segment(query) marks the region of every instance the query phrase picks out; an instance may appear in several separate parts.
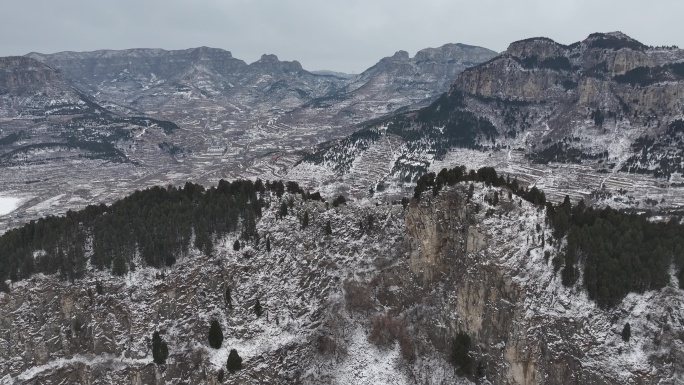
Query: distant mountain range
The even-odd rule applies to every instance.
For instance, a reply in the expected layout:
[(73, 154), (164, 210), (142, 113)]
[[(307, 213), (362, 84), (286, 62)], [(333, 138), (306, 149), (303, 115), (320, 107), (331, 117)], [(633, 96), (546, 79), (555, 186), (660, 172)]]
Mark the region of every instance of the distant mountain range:
[(421, 50), (411, 59), (405, 50), (383, 59), (360, 75), (341, 74), (328, 71), (310, 72), (303, 69), (299, 62), (280, 61), (275, 55), (263, 55), (260, 60), (250, 64), (235, 58), (228, 51), (204, 47), (175, 51), (152, 49), (137, 49), (117, 51), (65, 52), (47, 55), (35, 53), (26, 55), (63, 71), (72, 85), (105, 104), (113, 103), (120, 108), (165, 116), (173, 113), (178, 106), (216, 108), (240, 120), (275, 112), (285, 113), (294, 110), (288, 121), (334, 119), (337, 125), (357, 123), (414, 103), (429, 100), (443, 91), (465, 68), (492, 58), (497, 54), (487, 49), (459, 44), (448, 44), (441, 47)]
[[(372, 143), (383, 141), (384, 136), (401, 138), (402, 145), (395, 145), (394, 165), (386, 177), (391, 180), (410, 180), (418, 177), (434, 164), (440, 164), (454, 148), (477, 149), (500, 161), (498, 166), (531, 181), (539, 178), (517, 168), (523, 164), (577, 164), (589, 173), (606, 174), (600, 179), (623, 178), (629, 173), (638, 173), (663, 179), (678, 186), (684, 166), (684, 51), (675, 47), (649, 47), (619, 32), (593, 34), (581, 42), (565, 46), (547, 38), (533, 38), (512, 43), (505, 52), (488, 61), (464, 70), (441, 97), (428, 106), (400, 113), (373, 123), (346, 139), (324, 149), (309, 158), (313, 162), (345, 174)], [(597, 185), (577, 185), (586, 199), (593, 188), (604, 188), (605, 182)], [(629, 190), (631, 183), (622, 183)]]
[[(4, 135), (14, 135), (0, 142), (5, 144), (0, 150), (0, 163), (11, 164), (33, 161), (26, 149), (38, 145), (86, 141), (104, 143), (117, 160), (127, 160), (125, 146), (120, 142), (117, 151), (112, 143), (122, 139), (121, 132), (113, 134), (112, 122), (120, 122), (133, 117), (145, 117), (154, 121), (171, 121), (192, 131), (206, 126), (206, 122), (221, 117), (218, 125), (245, 124), (261, 120), (278, 119), (289, 124), (313, 125), (323, 122), (344, 128), (342, 132), (351, 132), (355, 123), (378, 117), (395, 109), (434, 98), (466, 67), (489, 59), (496, 54), (483, 48), (450, 44), (439, 48), (422, 50), (412, 59), (404, 50), (382, 61), (358, 76), (308, 72), (297, 62), (280, 61), (275, 55), (264, 55), (256, 62), (248, 64), (224, 50), (204, 47), (185, 50), (169, 51), (158, 49), (103, 50), (90, 52), (64, 52), (52, 54), (30, 53), (24, 57), (0, 58), (0, 90), (4, 93), (0, 103), (0, 115), (9, 118), (28, 117), (20, 133), (4, 127)], [(84, 127), (83, 120), (89, 120), (88, 128), (98, 133), (86, 137), (72, 127)], [(51, 138), (33, 134), (39, 125), (53, 127), (45, 130), (54, 133)], [(183, 138), (178, 145), (190, 146)], [(11, 140), (17, 137), (25, 138), (21, 142)], [(64, 116), (57, 122), (53, 116)]]

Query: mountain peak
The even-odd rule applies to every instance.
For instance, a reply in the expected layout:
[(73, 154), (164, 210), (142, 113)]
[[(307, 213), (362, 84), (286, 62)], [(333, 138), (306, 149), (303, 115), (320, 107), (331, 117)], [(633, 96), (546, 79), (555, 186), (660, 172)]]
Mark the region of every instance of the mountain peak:
[(480, 47), (457, 43), (448, 43), (436, 48), (426, 48), (417, 52), (414, 58), (415, 61), (420, 62), (431, 60), (434, 61), (459, 60), (465, 55), (478, 55), (482, 54), (495, 56), (496, 52)]
[(263, 54), (260, 59), (249, 65), (264, 66), (272, 66), (290, 71), (299, 71), (303, 69), (301, 65), (298, 61), (280, 61), (278, 57), (274, 54)]
[(535, 56), (541, 59), (558, 56), (562, 56), (567, 47), (549, 38), (543, 37), (536, 37), (512, 42), (507, 49), (507, 53), (518, 58), (522, 58)]
[(619, 31), (613, 31), (615, 32), (603, 33), (591, 33), (583, 42), (590, 48), (599, 48), (616, 50), (624, 48), (635, 50), (644, 50), (647, 46), (623, 33)]
[(405, 61), (409, 60), (410, 57), (408, 52), (403, 50), (399, 50), (390, 58), (401, 61)]
[(276, 63), (280, 62), (280, 61), (277, 56), (278, 55), (272, 54), (263, 54), (259, 60), (258, 61), (258, 62), (263, 63)]

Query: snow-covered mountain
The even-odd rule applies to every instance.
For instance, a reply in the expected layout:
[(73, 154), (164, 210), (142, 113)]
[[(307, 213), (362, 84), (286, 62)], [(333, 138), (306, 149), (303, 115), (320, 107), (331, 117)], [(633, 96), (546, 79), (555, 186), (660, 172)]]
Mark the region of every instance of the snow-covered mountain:
[(428, 48), (418, 51), (413, 58), (405, 51), (398, 51), (393, 56), (384, 58), (362, 73), (351, 78), (341, 91), (334, 95), (314, 99), (294, 111), (287, 117), (291, 120), (314, 119), (340, 124), (359, 123), (391, 113), (403, 107), (428, 104), (453, 82), (457, 75), (467, 68), (486, 61), (494, 57), (496, 53), (485, 48), (460, 44), (447, 44), (437, 48)]
[(177, 107), (212, 106), (234, 106), (225, 110), (236, 114), (242, 109), (252, 110), (262, 114), (274, 108), (281, 110), (291, 109), (315, 97), (333, 94), (343, 85), (344, 80), (334, 76), (317, 75), (304, 70), (298, 62), (282, 62), (274, 55), (264, 55), (256, 62), (249, 64), (233, 57), (229, 51), (204, 47), (185, 50), (137, 49), (115, 51), (65, 52), (47, 55), (32, 53), (27, 56), (43, 61), (63, 71), (76, 86), (101, 101), (117, 104), (122, 108), (129, 108), (141, 111), (160, 111), (165, 112)]
[[(150, 127), (150, 132), (161, 131), (162, 137), (179, 128), (175, 124), (147, 117), (114, 113), (103, 107), (71, 85), (63, 73), (37, 60), (25, 57), (0, 58), (0, 117), (0, 166), (5, 167), (24, 165), (51, 164), (57, 166), (69, 167), (70, 162), (81, 159), (97, 159), (121, 163), (135, 161), (125, 153), (134, 142), (134, 135)], [(156, 150), (157, 143), (151, 143)]]
[[(80, 212), (36, 222), (16, 214), (0, 241), (0, 384), (283, 384), (678, 384), (684, 382), (684, 229), (678, 216), (684, 208), (682, 94), (684, 52), (674, 47), (647, 47), (621, 33), (597, 34), (567, 46), (542, 37), (515, 42), (504, 53), (485, 62), (488, 51), (459, 44), (421, 51), (413, 58), (402, 51), (352, 79), (308, 73), (297, 62), (282, 62), (270, 54), (249, 65), (224, 51), (204, 48), (181, 51), (141, 50), (64, 53), (1, 59), (0, 179), (31, 215), (58, 214), (75, 205), (97, 204)], [(377, 118), (360, 130), (303, 158), (304, 140), (322, 141), (315, 133), (351, 125), (363, 117)], [(242, 182), (205, 190), (192, 179), (208, 185), (223, 175), (297, 180), (301, 185)], [(233, 349), (242, 357), (242, 368), (231, 373), (228, 363)], [(421, 107), (382, 117), (398, 106), (419, 102)], [(148, 185), (164, 186), (137, 193), (113, 206), (104, 206)], [(647, 218), (603, 208), (607, 205), (632, 212), (651, 211)], [(223, 341), (216, 346), (212, 324), (217, 324)], [(421, 96), (440, 84), (446, 93)], [(329, 202), (310, 200), (318, 190)], [(452, 59), (465, 52), (478, 60)]]
[(62, 70), (76, 86), (103, 103), (114, 103), (124, 108), (131, 108), (148, 113), (172, 114), (175, 107), (218, 108), (225, 113), (244, 118), (279, 112), (291, 112), (284, 118), (286, 122), (313, 121), (343, 126), (374, 118), (403, 107), (427, 100), (439, 94), (465, 68), (491, 59), (496, 53), (484, 48), (458, 44), (448, 44), (441, 47), (421, 50), (412, 59), (404, 50), (384, 59), (357, 76), (337, 76), (333, 73), (305, 71), (298, 62), (282, 62), (274, 55), (263, 55), (260, 60), (250, 64), (235, 58), (228, 51), (204, 47), (185, 50), (136, 49), (119, 51), (67, 52), (46, 55), (35, 53), (27, 55)]
[[(320, 143), (345, 136), (355, 130), (355, 123), (439, 94), (455, 75), (467, 66), (490, 58), (494, 53), (483, 48), (460, 45), (449, 45), (436, 49), (425, 49), (412, 58), (384, 59), (371, 69), (351, 79), (328, 74), (306, 72), (298, 62), (281, 61), (274, 55), (265, 55), (250, 65), (224, 50), (204, 47), (172, 51), (157, 49), (106, 50), (90, 52), (32, 53), (23, 58), (6, 58), (2, 74), (16, 73), (4, 77), (0, 110), (0, 153), (0, 178), (5, 181), (3, 194), (23, 199), (13, 218), (19, 223), (47, 214), (61, 214), (72, 208), (95, 202), (110, 202), (135, 190), (159, 183), (183, 183), (188, 180), (215, 184), (219, 179), (240, 177), (270, 179), (281, 178), (294, 163)], [(301, 107), (337, 95), (362, 101), (343, 108), (350, 114), (336, 114), (334, 106), (324, 110)], [(106, 180), (110, 185), (104, 190), (90, 185), (93, 180)], [(391, 100), (391, 108), (372, 108), (378, 100)], [(27, 89), (21, 82), (32, 79), (33, 85)], [(32, 168), (18, 173), (17, 168), (27, 166)], [(61, 180), (70, 180), (69, 184), (57, 184)]]
[[(374, 143), (385, 141), (385, 136), (402, 139), (393, 147), (392, 164), (376, 178), (398, 181), (413, 180), (429, 169), (437, 171), (455, 160), (473, 167), (492, 165), (528, 181), (535, 181), (560, 200), (567, 194), (587, 199), (608, 187), (607, 195), (618, 193), (621, 197), (613, 197), (634, 207), (652, 198), (640, 187), (648, 184), (653, 195), (661, 186), (680, 188), (684, 161), (682, 142), (682, 121), (684, 114), (684, 50), (673, 47), (648, 47), (621, 33), (592, 34), (585, 40), (566, 46), (545, 38), (534, 38), (512, 43), (506, 51), (491, 60), (465, 70), (442, 96), (428, 107), (407, 112), (373, 123), (355, 134), (313, 155), (308, 161), (342, 173), (352, 171), (359, 156)], [(673, 209), (684, 207), (678, 191), (663, 206)]]
[[(0, 337), (0, 379), (3, 384), (49, 384), (87, 382), (94, 384), (186, 383), (191, 384), (246, 383), (359, 384), (634, 384), (649, 383), (676, 384), (682, 381), (682, 308), (673, 305), (684, 301), (684, 295), (675, 278), (662, 290), (629, 295), (617, 306), (604, 310), (591, 301), (582, 287), (564, 287), (554, 261), (563, 253), (550, 240), (552, 233), (543, 210), (501, 188), (476, 183), (471, 192), (464, 183), (445, 188), (436, 198), (430, 193), (407, 205), (376, 205), (368, 201), (333, 207), (286, 193), (281, 199), (270, 193), (263, 197), (272, 203), (255, 227), (262, 242), (244, 241), (235, 234), (214, 241), (215, 247), (210, 256), (194, 248), (171, 268), (156, 269), (142, 265), (120, 278), (90, 268), (85, 278), (71, 283), (40, 274), (13, 284), (10, 293), (0, 293), (2, 333)], [(153, 363), (152, 336), (158, 330), (170, 353), (163, 364)], [(455, 337), (469, 336), (458, 372), (452, 364)], [(218, 320), (224, 339), (220, 349), (210, 347), (208, 337), (211, 321)], [(242, 369), (232, 374), (225, 369), (229, 351), (233, 349), (242, 357)], [(294, 201), (286, 216), (281, 216), (280, 202)], [(620, 335), (626, 322), (632, 326), (630, 339)], [(254, 308), (259, 300), (263, 314), (258, 318)], [(301, 226), (305, 211), (309, 219), (306, 227)], [(243, 243), (238, 251), (232, 246), (237, 239)], [(495, 194), (501, 197), (494, 205), (489, 198)], [(230, 307), (225, 294), (228, 287), (231, 293)]]

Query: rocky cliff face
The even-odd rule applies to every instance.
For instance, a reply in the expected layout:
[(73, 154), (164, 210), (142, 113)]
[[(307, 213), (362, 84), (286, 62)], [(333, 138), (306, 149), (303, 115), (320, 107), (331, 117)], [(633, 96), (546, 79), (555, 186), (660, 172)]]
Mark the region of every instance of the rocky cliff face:
[(24, 57), (4, 57), (0, 59), (0, 92), (4, 93), (13, 92), (21, 93), (33, 87), (42, 87), (48, 84), (52, 84), (63, 80), (59, 73), (53, 69), (35, 60)]
[[(481, 200), (488, 192), (478, 189), (471, 203), (465, 202), (464, 192), (451, 191), (430, 202), (410, 206), (405, 220), (411, 272), (424, 278), (423, 285), (435, 298), (436, 304), (424, 312), (435, 316), (422, 325), (433, 333), (454, 337), (458, 331), (470, 334), (476, 346), (474, 356), (487, 380), (497, 384), (629, 384), (678, 383), (684, 374), (680, 359), (684, 353), (682, 342), (678, 336), (682, 329), (680, 322), (684, 314), (670, 305), (684, 299), (684, 292), (673, 284), (660, 291), (628, 296), (618, 307), (609, 311), (600, 310), (586, 298), (586, 293), (579, 287), (568, 289), (563, 287), (551, 264), (557, 248), (540, 241), (549, 237), (543, 214), (517, 199), (504, 202), (490, 214), (484, 212), (489, 206)], [(627, 321), (632, 325), (632, 330), (639, 330), (628, 343), (621, 339), (620, 332)], [(424, 297), (424, 303), (432, 303), (430, 294)]]
[[(494, 166), (529, 182), (545, 180), (547, 191), (563, 190), (554, 196), (561, 199), (567, 194), (593, 200), (609, 185), (613, 192), (633, 193), (627, 204), (615, 200), (611, 203), (632, 207), (646, 202), (643, 192), (636, 191), (631, 173), (639, 173), (645, 184), (658, 186), (671, 181), (671, 186), (680, 187), (679, 177), (684, 171), (684, 148), (682, 144), (682, 117), (684, 113), (684, 51), (675, 47), (648, 47), (621, 33), (594, 33), (584, 40), (570, 45), (563, 45), (546, 38), (534, 38), (511, 43), (507, 51), (488, 61), (464, 70), (445, 94), (428, 106), (371, 122), (353, 136), (333, 144), (311, 157), (310, 161), (343, 173), (372, 142), (385, 140), (385, 135), (401, 136), (402, 145), (394, 147), (394, 164), (378, 178), (396, 182), (415, 180), (420, 174), (429, 170), (438, 172), (442, 166), (453, 166), (454, 159), (471, 167)], [(565, 183), (569, 170), (578, 170), (571, 183)], [(489, 153), (483, 156), (468, 153), (468, 149), (476, 149)], [(678, 209), (684, 201), (668, 204), (667, 209)], [(621, 182), (603, 183), (614, 177)], [(557, 175), (555, 169), (565, 170)]]
[(70, 87), (60, 72), (36, 60), (25, 57), (6, 57), (0, 59), (0, 116), (7, 118), (40, 116), (83, 113), (89, 108), (79, 94)]
[[(684, 57), (682, 50), (671, 48), (657, 48), (647, 47), (621, 33), (593, 34), (584, 41), (565, 46), (545, 38), (535, 38), (512, 43), (504, 54), (485, 64), (465, 71), (454, 84), (455, 88), (474, 96), (540, 103), (553, 103), (558, 110), (573, 110), (577, 117), (584, 116), (587, 109), (601, 109), (614, 114), (623, 115), (635, 125), (644, 124), (644, 117), (656, 115), (666, 122), (680, 114), (682, 101), (679, 93), (683, 78), (676, 69), (673, 75), (660, 77), (646, 74), (649, 68), (660, 68), (681, 61)], [(654, 91), (660, 88), (672, 89), (664, 92)], [(666, 53), (669, 59), (663, 62)]]
[[(468, 201), (464, 184), (445, 189), (438, 197), (426, 196), (404, 209), (399, 205), (352, 204), (332, 209), (296, 198), (289, 216), (277, 220), (278, 204), (267, 210), (257, 226), (260, 235), (270, 237), (271, 251), (250, 243), (239, 251), (232, 250), (233, 238), (218, 240), (213, 257), (194, 251), (171, 268), (158, 270), (141, 267), (121, 278), (95, 272), (71, 284), (54, 277), (39, 276), (14, 284), (10, 294), (1, 293), (0, 380), (4, 384), (90, 383), (95, 384), (216, 384), (230, 349), (236, 349), (243, 359), (243, 369), (234, 374), (224, 373), (224, 383), (385, 384), (465, 384), (470, 383), (517, 384), (677, 384), (683, 380), (682, 310), (672, 305), (684, 301), (684, 292), (673, 283), (660, 291), (628, 296), (618, 307), (607, 311), (595, 307), (580, 287), (564, 288), (551, 263), (558, 250), (552, 243), (540, 241), (550, 236), (543, 212), (524, 201), (503, 199), (494, 207), (483, 200), (497, 190), (477, 183), (472, 198)], [(460, 332), (470, 335), (472, 366), (468, 377), (459, 377), (449, 362), (452, 340)], [(152, 363), (151, 336), (156, 329), (168, 344), (170, 355), (165, 364)], [(209, 348), (207, 336), (211, 320), (219, 320), (225, 338), (220, 349)], [(632, 325), (632, 338), (626, 343), (619, 334), (627, 321)], [(310, 226), (301, 230), (297, 217), (309, 211)], [(253, 306), (258, 299), (264, 307), (264, 315), (256, 317)], [(322, 236), (321, 228), (329, 221), (334, 235)], [(232, 307), (228, 306), (224, 293), (231, 287)]]

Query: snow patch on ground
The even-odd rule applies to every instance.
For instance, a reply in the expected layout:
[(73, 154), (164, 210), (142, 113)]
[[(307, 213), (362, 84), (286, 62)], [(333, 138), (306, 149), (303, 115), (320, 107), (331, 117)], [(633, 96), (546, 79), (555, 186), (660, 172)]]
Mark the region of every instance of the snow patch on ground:
[(0, 197), (0, 215), (5, 215), (15, 210), (18, 206), (20, 202), (20, 198), (4, 197)]
[(341, 384), (374, 385), (379, 384), (397, 385), (410, 384), (404, 373), (397, 368), (400, 353), (397, 345), (391, 350), (383, 351), (368, 342), (365, 331), (359, 326), (354, 332), (349, 348), (350, 353), (347, 357), (335, 370), (332, 375), (337, 381), (334, 383)]

